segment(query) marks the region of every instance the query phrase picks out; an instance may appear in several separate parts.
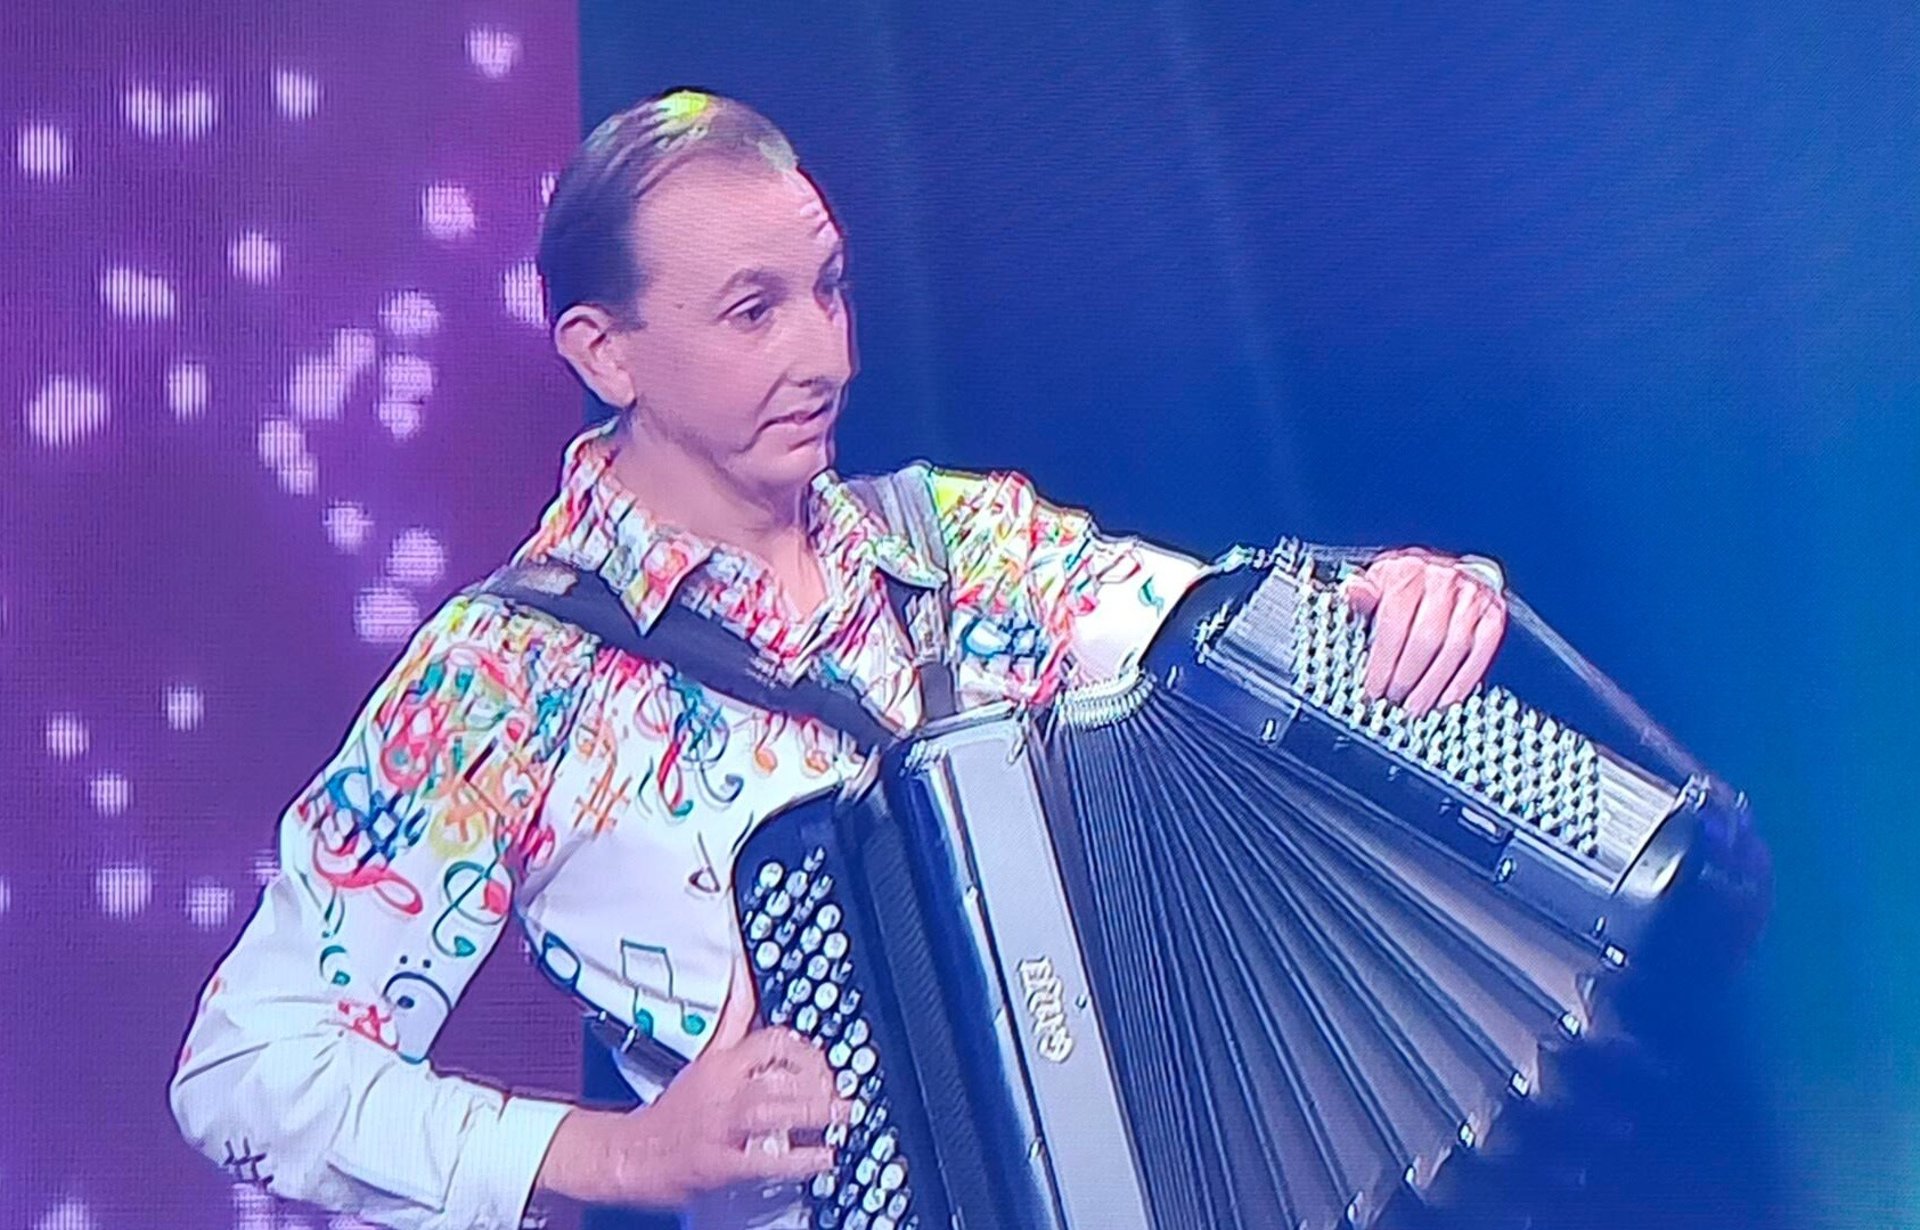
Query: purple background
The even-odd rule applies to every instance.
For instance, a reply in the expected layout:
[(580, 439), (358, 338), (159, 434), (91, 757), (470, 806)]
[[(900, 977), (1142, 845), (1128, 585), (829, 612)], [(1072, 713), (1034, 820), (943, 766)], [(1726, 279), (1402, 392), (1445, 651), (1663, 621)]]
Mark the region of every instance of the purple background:
[[(254, 906), (279, 811), (330, 751), (413, 624), (453, 588), (493, 567), (532, 526), (581, 411), (578, 393), (526, 313), (544, 179), (560, 168), (578, 132), (576, 12), (571, 4), (341, 2), (286, 7), (242, 0), (135, 5), (12, 0), (0, 9), (0, 102), (8, 143), (0, 184), (0, 378), (6, 394), (0, 491), (0, 777), (0, 996), (13, 1007), (0, 1066), (0, 1228), (347, 1226), (353, 1221), (272, 1202), (188, 1150), (167, 1111), (165, 1088), (197, 991)], [(577, 1088), (577, 1019), (506, 943), (445, 1031), (435, 1064), (552, 1092)]]

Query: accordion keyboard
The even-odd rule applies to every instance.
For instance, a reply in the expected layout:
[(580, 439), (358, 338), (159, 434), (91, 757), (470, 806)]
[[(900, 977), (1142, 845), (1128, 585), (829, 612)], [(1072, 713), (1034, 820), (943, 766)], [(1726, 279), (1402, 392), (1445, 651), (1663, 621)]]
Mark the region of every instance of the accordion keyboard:
[(1583, 866), (1602, 880), (1615, 884), (1640, 853), (1651, 834), (1678, 803), (1677, 788), (1652, 777), (1499, 686), (1477, 690), (1463, 702), (1414, 717), (1399, 705), (1363, 694), (1369, 638), (1367, 621), (1350, 610), (1334, 585), (1318, 580), (1306, 567), (1297, 572), (1273, 571), (1219, 636), (1215, 661), (1242, 683), (1269, 691), (1276, 685), (1359, 737), (1436, 777)]
[(827, 1141), (838, 1149), (836, 1170), (816, 1177), (807, 1190), (815, 1230), (916, 1230), (919, 1224), (908, 1179), (908, 1161), (897, 1132), (885, 1074), (857, 981), (852, 941), (823, 847), (814, 847), (793, 864), (771, 857), (760, 862), (740, 900), (743, 932), (768, 1024), (792, 1029), (819, 1046), (833, 1072), (837, 1094), (852, 1100), (852, 1126), (832, 1129)]

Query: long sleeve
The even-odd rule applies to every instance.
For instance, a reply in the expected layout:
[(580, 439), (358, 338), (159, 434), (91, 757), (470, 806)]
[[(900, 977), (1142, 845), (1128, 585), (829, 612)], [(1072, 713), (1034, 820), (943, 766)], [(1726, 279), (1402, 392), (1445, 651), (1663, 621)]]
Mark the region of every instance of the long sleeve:
[(515, 1096), (431, 1070), (427, 1052), (465, 987), (495, 944), (511, 908), (516, 877), (550, 838), (539, 810), (587, 671), (587, 652), (569, 633), (532, 616), (509, 616), (486, 599), (455, 598), (424, 626), (354, 721), (341, 748), (283, 814), (278, 826), (279, 869), (243, 932), (206, 985), (169, 1089), (171, 1107), (186, 1140), (244, 1182), (402, 1230), (517, 1230), (548, 1145), (570, 1103)]
[(1202, 562), (1132, 536), (1111, 537), (1101, 533), (1088, 513), (1047, 504), (1023, 475), (1009, 473), (984, 476), (934, 469), (930, 479), (947, 546), (955, 607), (979, 613), (962, 617), (958, 650), (963, 672), (968, 662), (1005, 658), (1008, 676), (1024, 699), (1041, 703), (1061, 684), (1094, 682), (1118, 675), (1142, 654), (1173, 604), (1202, 570)]

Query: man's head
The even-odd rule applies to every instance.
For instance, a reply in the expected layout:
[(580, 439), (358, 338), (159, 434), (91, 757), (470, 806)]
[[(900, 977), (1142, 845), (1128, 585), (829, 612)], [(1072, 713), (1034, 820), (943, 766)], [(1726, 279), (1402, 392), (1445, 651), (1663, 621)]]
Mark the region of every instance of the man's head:
[(647, 100), (607, 120), (584, 142), (556, 185), (543, 228), (539, 257), (555, 347), (598, 398), (628, 414), (633, 435), (683, 451), (746, 486), (777, 491), (801, 485), (832, 462), (832, 431), (847, 385), (857, 369), (850, 308), (844, 297), (844, 238), (816, 186), (798, 167), (789, 143), (764, 117), (736, 100), (682, 89)]

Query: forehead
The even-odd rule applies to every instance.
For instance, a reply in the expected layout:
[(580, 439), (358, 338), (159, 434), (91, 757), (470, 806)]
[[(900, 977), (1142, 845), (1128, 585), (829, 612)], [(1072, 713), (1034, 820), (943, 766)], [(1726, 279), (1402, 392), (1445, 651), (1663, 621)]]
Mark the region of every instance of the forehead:
[(811, 276), (840, 240), (839, 228), (814, 184), (800, 171), (698, 157), (670, 171), (641, 202), (634, 221), (637, 253), (655, 283), (676, 283), (690, 289), (718, 285), (744, 267), (790, 270), (795, 276)]

